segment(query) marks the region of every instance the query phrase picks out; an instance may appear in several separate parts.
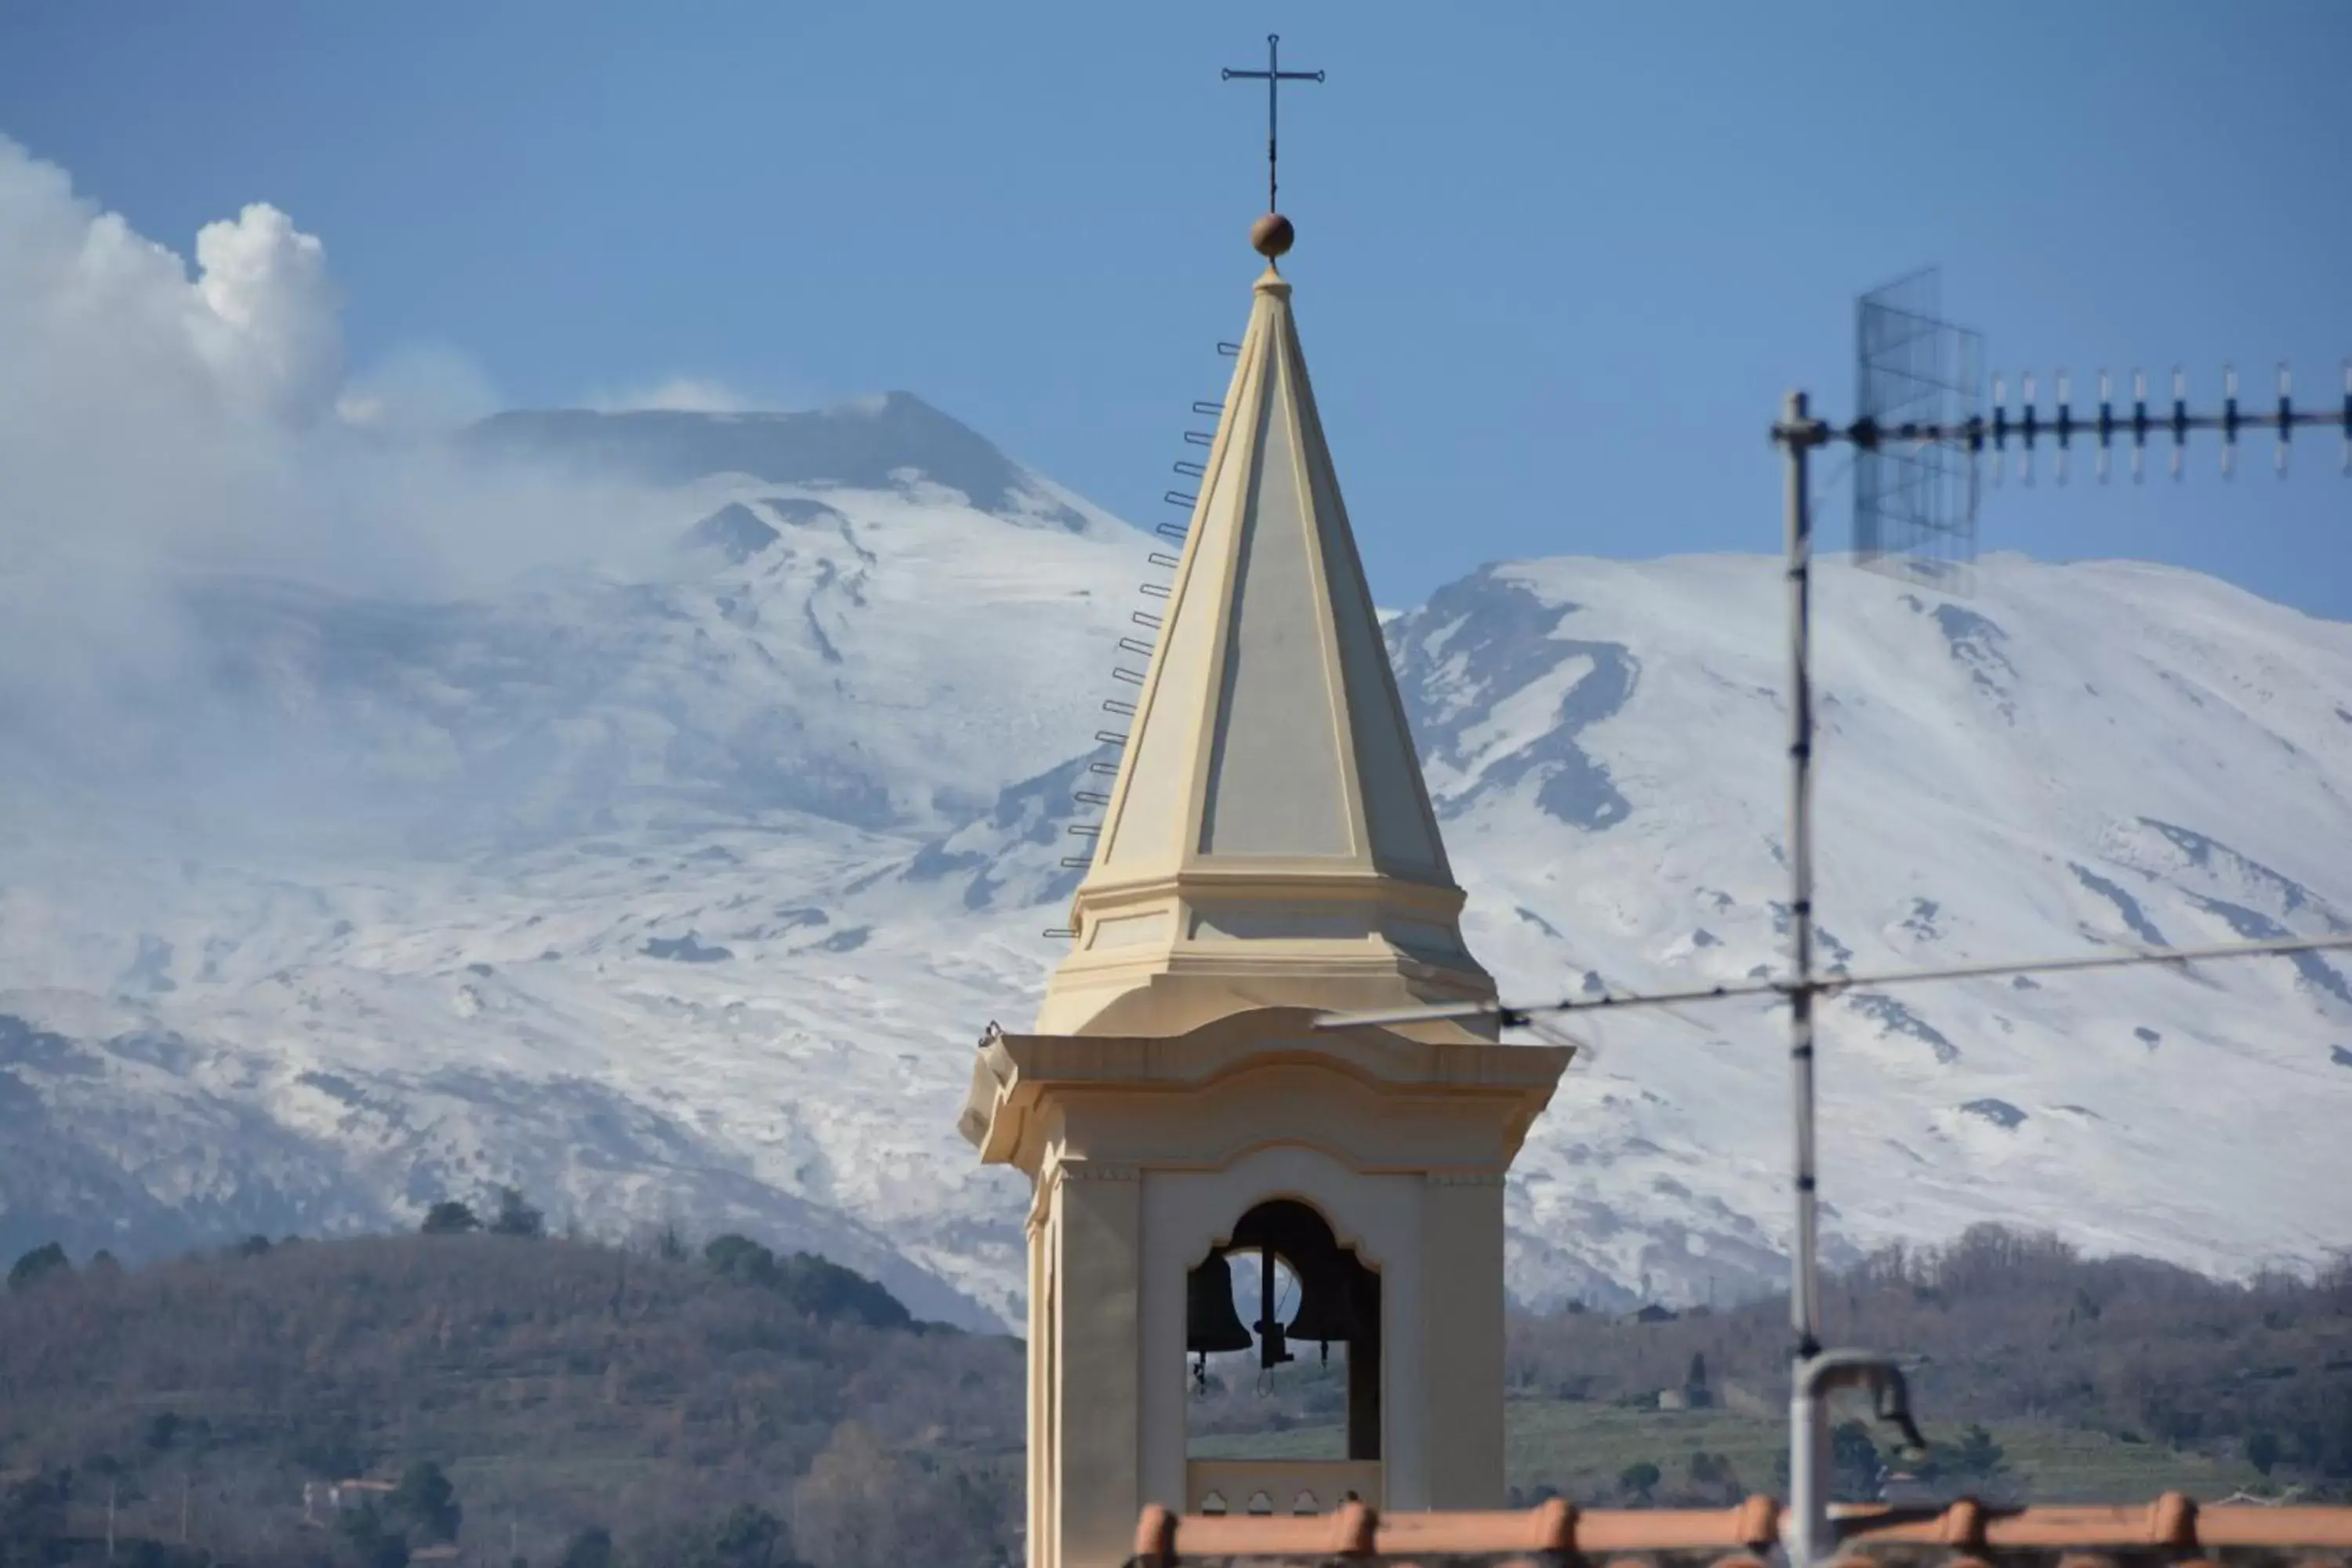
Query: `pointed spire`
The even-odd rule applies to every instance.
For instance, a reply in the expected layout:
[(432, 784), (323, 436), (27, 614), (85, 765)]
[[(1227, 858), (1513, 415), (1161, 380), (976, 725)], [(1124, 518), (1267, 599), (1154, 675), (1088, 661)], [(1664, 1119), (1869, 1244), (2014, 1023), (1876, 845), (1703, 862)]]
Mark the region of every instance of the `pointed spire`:
[[(1268, 214), (1251, 237), (1270, 264), (1255, 286), (1253, 309), (1092, 864), (1074, 900), (1075, 948), (1053, 977), (1037, 1028), (1044, 1033), (1174, 1034), (1228, 1013), (1272, 1005), (1354, 1009), (1494, 996), (1493, 982), (1463, 946), (1457, 921), (1464, 898), (1450, 871), (1323, 434), (1291, 312), (1291, 287), (1272, 264), (1294, 238), (1289, 221)], [(1448, 1026), (1447, 1037), (1481, 1037)]]

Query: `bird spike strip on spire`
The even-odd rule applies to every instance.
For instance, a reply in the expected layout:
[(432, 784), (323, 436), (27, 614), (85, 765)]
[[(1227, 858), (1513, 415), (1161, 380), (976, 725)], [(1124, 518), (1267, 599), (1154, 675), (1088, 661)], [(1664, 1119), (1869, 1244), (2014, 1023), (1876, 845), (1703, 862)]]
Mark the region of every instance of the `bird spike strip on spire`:
[(1221, 80), (1262, 79), (1267, 82), (1268, 102), (1268, 193), (1267, 211), (1269, 215), (1278, 212), (1277, 157), (1278, 89), (1283, 81), (1311, 81), (1319, 83), (1327, 79), (1325, 71), (1283, 71), (1278, 65), (1278, 34), (1268, 36), (1268, 67), (1264, 70), (1224, 68), (1221, 73)]
[[(1135, 689), (1146, 683), (1150, 660), (1155, 650), (1161, 617), (1139, 610), (1131, 612), (1131, 624), (1148, 637), (1123, 635), (1117, 640), (1117, 654), (1143, 662), (1146, 668), (1139, 671), (1114, 660), (1113, 680)], [(1080, 786), (1071, 792), (1076, 806), (1098, 812), (1109, 806), (1111, 797), (1103, 788)], [(1188, 458), (1174, 462), (1171, 471), (1196, 483), (1207, 475), (1204, 463)], [(1169, 572), (1180, 566), (1181, 558), (1155, 548), (1147, 554), (1150, 567)], [(1087, 763), (1090, 776), (1116, 780), (1118, 763), (1098, 757)], [(1067, 835), (1099, 843), (1099, 821), (1068, 825)], [(1213, 431), (1186, 430), (1181, 435), (1187, 447), (1206, 449), (1213, 446)], [(1191, 405), (1192, 415), (1214, 419), (1223, 414), (1223, 402), (1195, 399)], [(1162, 522), (1154, 531), (1181, 546), (1189, 531), (1187, 524)], [(1060, 858), (1063, 870), (1089, 870), (1095, 856), (1091, 852)], [(1116, 698), (1105, 700), (1103, 710), (1126, 719), (1133, 716), (1133, 704)], [(1170, 489), (1162, 500), (1189, 510), (1196, 503), (1193, 496)], [(1074, 927), (1046, 927), (1042, 933), (1047, 940), (1074, 940), (1077, 933)], [(1118, 745), (1113, 756), (1124, 749), (1125, 737), (1100, 731), (1096, 737), (1098, 746)], [(1147, 598), (1166, 599), (1168, 590), (1155, 582), (1144, 584), (1139, 590)], [(1220, 342), (1216, 350), (1223, 358), (1238, 354), (1237, 344)]]

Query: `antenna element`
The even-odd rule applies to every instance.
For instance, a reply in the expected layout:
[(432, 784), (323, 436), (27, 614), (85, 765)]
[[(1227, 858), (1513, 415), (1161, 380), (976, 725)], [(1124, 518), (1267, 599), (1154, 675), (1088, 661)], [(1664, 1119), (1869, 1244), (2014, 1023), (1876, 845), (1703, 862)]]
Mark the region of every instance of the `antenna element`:
[(1899, 575), (1924, 578), (1947, 585), (1974, 556), (1978, 459), (1983, 437), (1960, 442), (1921, 436), (1921, 426), (1966, 429), (1980, 411), (1980, 337), (1938, 319), (1938, 272), (1927, 268), (1861, 297), (1857, 303), (1857, 394), (1853, 482), (1853, 548), (1858, 563)]

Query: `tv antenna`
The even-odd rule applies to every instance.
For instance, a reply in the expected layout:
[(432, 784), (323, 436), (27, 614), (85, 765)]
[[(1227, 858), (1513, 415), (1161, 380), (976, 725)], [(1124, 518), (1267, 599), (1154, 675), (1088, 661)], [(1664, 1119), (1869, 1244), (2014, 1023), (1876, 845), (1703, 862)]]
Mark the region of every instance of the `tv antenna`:
[[(1834, 1557), (1838, 1540), (1827, 1510), (1831, 1453), (1827, 1397), (1839, 1386), (1865, 1382), (1877, 1393), (1879, 1412), (1917, 1446), (1900, 1372), (1890, 1359), (1822, 1349), (1817, 1253), (1813, 1000), (1836, 986), (1812, 974), (1812, 877), (1810, 456), (1815, 448), (1843, 442), (1855, 451), (1854, 551), (1865, 564), (1906, 574), (1946, 575), (1972, 558), (1979, 467), (1989, 448), (1996, 483), (2015, 437), (2019, 479), (2032, 482), (2037, 435), (2050, 438), (2056, 479), (2064, 483), (2074, 438), (2096, 437), (2097, 478), (2105, 482), (2117, 434), (2128, 436), (2134, 479), (2142, 478), (2148, 435), (2168, 430), (2175, 479), (2190, 431), (2221, 432), (2221, 473), (2231, 476), (2240, 429), (2269, 427), (2276, 433), (2275, 471), (2284, 479), (2292, 434), (2298, 426), (2341, 423), (2345, 471), (2352, 474), (2352, 360), (2347, 360), (2341, 413), (2294, 408), (2288, 368), (2279, 367), (2277, 402), (2272, 410), (2242, 410), (2236, 372), (2225, 368), (2221, 410), (2190, 412), (2183, 374), (2175, 369), (2169, 418), (2151, 418), (2145, 375), (2136, 371), (2130, 416), (2118, 418), (2109, 375), (2100, 371), (2096, 423), (2074, 414), (2069, 373), (2057, 372), (2053, 417), (2039, 416), (2032, 374), (2021, 377), (2022, 409), (2012, 422), (1997, 376), (1990, 418), (1974, 407), (1977, 336), (1935, 318), (1935, 272), (1927, 271), (1862, 297), (1857, 309), (1857, 416), (1843, 426), (1812, 416), (1805, 392), (1791, 393), (1770, 437), (1786, 455), (1785, 530), (1791, 644), (1790, 842), (1792, 973), (1783, 986), (1790, 1005), (1790, 1058), (1794, 1086), (1797, 1232), (1792, 1261), (1790, 1558), (1793, 1568)], [(2149, 949), (2118, 956), (2105, 967), (2352, 947), (2352, 937), (2248, 942), (2188, 953)], [(1948, 979), (2003, 972), (1990, 965), (1914, 976)], [(2059, 966), (2046, 962), (2004, 966), (2011, 973)]]
[(1852, 447), (1855, 462), (1853, 551), (1865, 566), (1955, 587), (1973, 560), (1979, 471), (1987, 465), (1997, 485), (2014, 444), (2018, 479), (2031, 484), (2038, 447), (2046, 443), (2062, 485), (2077, 439), (2095, 449), (2096, 479), (2105, 481), (2117, 440), (2125, 442), (2135, 480), (2143, 479), (2151, 437), (2168, 445), (2168, 472), (2178, 480), (2191, 433), (2220, 432), (2221, 475), (2231, 477), (2242, 430), (2275, 432), (2274, 470), (2284, 478), (2294, 431), (2334, 423), (2342, 432), (2344, 471), (2352, 475), (2352, 359), (2345, 363), (2341, 409), (2295, 407), (2288, 367), (2280, 366), (2273, 405), (2244, 407), (2235, 370), (2224, 368), (2221, 408), (2191, 409), (2184, 372), (2173, 370), (2169, 409), (2150, 406), (2145, 373), (2133, 371), (2130, 405), (2119, 405), (2109, 374), (2099, 371), (2096, 415), (2076, 411), (2067, 372), (2053, 377), (2054, 406), (2045, 417), (2036, 403), (2034, 376), (2021, 377), (2021, 406), (2012, 416), (1997, 375), (1990, 415), (1977, 405), (1977, 335), (1937, 319), (1935, 272), (1925, 270), (1861, 297), (1856, 309), (1857, 413), (1843, 426), (1814, 416), (1807, 392), (1791, 392), (1769, 436), (1785, 456), (1784, 531), (1790, 664), (1788, 870), (1790, 878), (1790, 973), (1761, 983), (1648, 994), (1572, 997), (1544, 1004), (1467, 1003), (1319, 1016), (1316, 1028), (1373, 1026), (1485, 1016), (1520, 1028), (1538, 1016), (1608, 1008), (1661, 1007), (1769, 994), (1788, 1000), (1793, 1100), (1795, 1234), (1791, 1258), (1790, 1495), (1786, 1545), (1790, 1568), (1826, 1563), (1837, 1554), (1838, 1532), (1829, 1515), (1830, 1397), (1842, 1388), (1869, 1388), (1878, 1415), (1900, 1427), (1908, 1447), (1922, 1447), (1901, 1370), (1890, 1357), (1822, 1347), (1818, 1263), (1814, 1002), (1850, 988), (2352, 950), (2352, 934), (2249, 942), (2189, 950), (2148, 947), (2072, 959), (2031, 959), (1857, 977), (1814, 973), (1811, 663), (1812, 453), (1835, 444)]

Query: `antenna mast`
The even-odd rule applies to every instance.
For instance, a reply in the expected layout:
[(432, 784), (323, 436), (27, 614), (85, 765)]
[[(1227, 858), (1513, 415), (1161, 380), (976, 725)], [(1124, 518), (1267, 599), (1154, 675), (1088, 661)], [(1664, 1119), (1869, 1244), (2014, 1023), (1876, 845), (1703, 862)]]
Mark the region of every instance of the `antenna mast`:
[(1793, 1092), (1795, 1235), (1791, 1261), (1790, 1513), (1786, 1543), (1791, 1568), (1826, 1562), (1837, 1554), (1837, 1533), (1827, 1510), (1831, 1460), (1829, 1399), (1840, 1387), (1869, 1386), (1881, 1417), (1898, 1424), (1910, 1446), (1920, 1446), (1901, 1372), (1890, 1358), (1822, 1347), (1819, 1303), (1813, 998), (1833, 989), (1812, 974), (1811, 687), (1810, 646), (1811, 533), (1809, 464), (1814, 449), (1841, 442), (1855, 449), (1853, 547), (1863, 564), (1956, 588), (1973, 551), (1978, 465), (1990, 440), (1996, 480), (2011, 435), (2018, 438), (2020, 479), (2030, 483), (2036, 437), (2046, 434), (2055, 446), (2055, 477), (2063, 484), (2073, 438), (2096, 434), (2100, 480), (2116, 434), (2131, 437), (2135, 479), (2151, 428), (2170, 432), (2175, 479), (2190, 430), (2221, 431), (2221, 473), (2229, 478), (2241, 427), (2271, 427), (2277, 432), (2276, 472), (2284, 477), (2288, 443), (2296, 426), (2341, 421), (2346, 471), (2352, 474), (2352, 361), (2340, 415), (2293, 407), (2288, 371), (2281, 366), (2274, 410), (2241, 411), (2235, 371), (2224, 370), (2224, 404), (2220, 413), (2190, 413), (2179, 370), (2168, 421), (2152, 421), (2138, 373), (2130, 418), (2118, 419), (2105, 371), (2095, 426), (2074, 414), (2068, 374), (2057, 374), (2054, 416), (2044, 422), (2034, 405), (2032, 376), (2022, 377), (2023, 408), (2012, 424), (1997, 377), (1990, 419), (1976, 409), (1976, 336), (1934, 319), (1935, 274), (1927, 270), (1862, 298), (1857, 310), (1857, 416), (1842, 427), (1812, 416), (1806, 393), (1792, 392), (1770, 436), (1786, 455), (1786, 569), (1790, 588), (1791, 661), (1789, 871), (1791, 879), (1792, 973), (1782, 985), (1790, 999)]
[(2294, 430), (2332, 424), (2342, 430), (2344, 471), (2352, 475), (2352, 360), (2346, 361), (2341, 409), (2296, 408), (2288, 369), (2280, 366), (2274, 405), (2242, 408), (2236, 373), (2225, 369), (2221, 409), (2191, 411), (2183, 374), (2175, 369), (2169, 411), (2150, 411), (2145, 374), (2134, 371), (2132, 405), (2119, 412), (2108, 374), (2100, 372), (2096, 418), (2074, 411), (2071, 377), (2058, 373), (2055, 408), (2046, 418), (2035, 405), (2032, 377), (2022, 378), (2023, 406), (2012, 416), (1997, 376), (1990, 416), (1977, 407), (1977, 336), (1936, 320), (1932, 270), (1864, 296), (1859, 302), (1857, 416), (1842, 426), (1816, 416), (1805, 392), (1790, 393), (1770, 436), (1785, 455), (1785, 544), (1791, 668), (1788, 862), (1791, 889), (1791, 973), (1759, 983), (1659, 993), (1572, 997), (1544, 1004), (1466, 1003), (1318, 1016), (1314, 1027), (1382, 1026), (1493, 1016), (1506, 1027), (1527, 1027), (1537, 1015), (1654, 1006), (1774, 994), (1790, 1001), (1796, 1229), (1791, 1258), (1790, 1497), (1785, 1544), (1790, 1568), (1811, 1568), (1836, 1556), (1839, 1537), (1829, 1512), (1829, 1399), (1843, 1388), (1869, 1389), (1879, 1417), (1898, 1426), (1908, 1447), (1922, 1447), (1901, 1369), (1889, 1357), (1822, 1347), (1818, 1268), (1814, 1001), (1860, 984), (1899, 984), (2352, 949), (2352, 935), (2265, 940), (2196, 950), (2134, 949), (2118, 953), (1955, 966), (1867, 977), (1813, 973), (1812, 746), (1811, 647), (1812, 531), (1810, 461), (1815, 449), (1843, 443), (1855, 452), (1853, 548), (1864, 566), (1958, 590), (1973, 552), (1979, 468), (1990, 448), (1996, 484), (2014, 440), (2021, 481), (2030, 483), (2037, 440), (2055, 447), (2055, 477), (2063, 484), (2074, 440), (2096, 441), (2096, 478), (2105, 482), (2116, 439), (2128, 440), (2134, 479), (2141, 479), (2149, 436), (2170, 437), (2169, 471), (2178, 479), (2190, 432), (2221, 432), (2222, 476), (2230, 477), (2241, 429), (2276, 432), (2275, 471), (2284, 478)]

